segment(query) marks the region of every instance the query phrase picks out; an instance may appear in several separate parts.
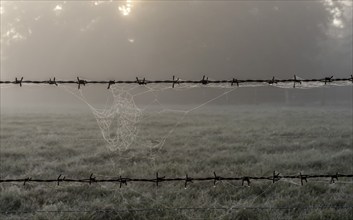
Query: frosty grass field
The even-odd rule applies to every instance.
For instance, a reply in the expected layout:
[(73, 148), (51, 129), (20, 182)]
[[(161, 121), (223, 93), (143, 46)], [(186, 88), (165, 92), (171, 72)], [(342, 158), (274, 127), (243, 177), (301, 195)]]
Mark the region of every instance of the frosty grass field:
[[(352, 109), (348, 107), (337, 108), (327, 107), (298, 107), (260, 106), (237, 106), (219, 107), (206, 111), (199, 111), (188, 114), (176, 127), (162, 148), (149, 149), (148, 144), (156, 142), (171, 129), (180, 118), (178, 113), (152, 114), (140, 123), (138, 137), (129, 150), (112, 152), (108, 150), (93, 116), (88, 113), (35, 113), (17, 114), (9, 112), (1, 112), (1, 178), (16, 178), (29, 176), (35, 178), (56, 178), (59, 174), (74, 178), (86, 178), (92, 173), (98, 178), (122, 176), (127, 177), (153, 178), (158, 170), (161, 176), (174, 177), (184, 177), (186, 172), (190, 176), (212, 176), (214, 171), (221, 176), (262, 175), (271, 175), (274, 170), (284, 174), (292, 175), (300, 172), (311, 174), (353, 173), (352, 118)], [(0, 219), (161, 219), (165, 218), (184, 219), (204, 218), (211, 219), (353, 219), (353, 209), (314, 208), (310, 209), (237, 209), (222, 210), (213, 208), (248, 207), (270, 207), (274, 208), (287, 207), (353, 206), (353, 185), (350, 179), (340, 179), (336, 184), (329, 184), (330, 179), (310, 180), (302, 186), (298, 180), (282, 180), (273, 184), (269, 181), (253, 181), (250, 187), (242, 186), (240, 181), (228, 182), (218, 182), (215, 188), (212, 182), (190, 183), (186, 190), (183, 183), (162, 183), (158, 188), (152, 183), (132, 183), (120, 188), (118, 184), (107, 183), (97, 184), (51, 183), (39, 184), (35, 183), (19, 184), (6, 183), (0, 185)], [(154, 210), (111, 212), (93, 211), (102, 210), (150, 209)], [(177, 207), (182, 208), (192, 207), (211, 208), (208, 210), (168, 209)], [(89, 210), (86, 212), (50, 212), (59, 210)], [(49, 212), (34, 212), (35, 209)]]

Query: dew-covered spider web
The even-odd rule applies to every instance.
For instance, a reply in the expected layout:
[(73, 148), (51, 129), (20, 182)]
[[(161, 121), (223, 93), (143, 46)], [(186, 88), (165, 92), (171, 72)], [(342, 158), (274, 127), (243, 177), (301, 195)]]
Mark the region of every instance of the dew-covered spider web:
[[(166, 83), (146, 84), (142, 85), (130, 84), (115, 84), (110, 86), (108, 98), (111, 102), (106, 104), (103, 108), (94, 107), (88, 100), (85, 95), (85, 87), (78, 90), (77, 87), (59, 85), (64, 89), (77, 97), (88, 105), (96, 120), (101, 133), (102, 138), (106, 142), (106, 146), (112, 151), (125, 151), (138, 143), (149, 149), (161, 149), (179, 124), (188, 114), (232, 92), (238, 88), (251, 87), (272, 86), (287, 89), (307, 89), (321, 87), (343, 86), (352, 85), (350, 81), (337, 81), (328, 83), (320, 82), (302, 82), (298, 83), (288, 82), (278, 82), (270, 84), (266, 82), (262, 83), (254, 82), (249, 82), (236, 86), (229, 83), (205, 84), (175, 84), (173, 88), (170, 84)], [(216, 95), (195, 105), (189, 106), (190, 108), (185, 109), (174, 108), (163, 104), (159, 99), (160, 94), (171, 91), (176, 92), (194, 89), (201, 89), (203, 88), (215, 89), (220, 91)], [(173, 122), (169, 123), (173, 126), (168, 126), (156, 135), (149, 135), (147, 127), (141, 128), (142, 122), (147, 120), (150, 116), (151, 111), (158, 114), (169, 113), (173, 113), (177, 114)], [(134, 101), (144, 96), (150, 96), (150, 101), (146, 105), (138, 106)], [(146, 134), (140, 136), (141, 130)], [(304, 78), (297, 77), (298, 81)]]
[(138, 131), (136, 126), (140, 119), (141, 114), (141, 110), (137, 107), (134, 101), (133, 95), (129, 93), (130, 92), (122, 87), (115, 86), (111, 88), (111, 92), (113, 96), (113, 102), (110, 106), (105, 109), (100, 110), (93, 107), (89, 105), (95, 117), (104, 139), (108, 144), (109, 149), (114, 150), (126, 150), (132, 144), (136, 137)]
[[(84, 93), (84, 89), (77, 90), (77, 88), (68, 86), (63, 86), (63, 88), (87, 104), (89, 107), (96, 120), (102, 136), (106, 143), (108, 148), (112, 151), (123, 151), (129, 149), (136, 141), (138, 137), (140, 142), (146, 147), (150, 149), (161, 149), (163, 146), (167, 138), (172, 134), (174, 130), (187, 114), (198, 109), (215, 100), (233, 91), (236, 88), (227, 89), (221, 88), (219, 89), (225, 90), (215, 97), (199, 105), (191, 107), (188, 109), (174, 109), (166, 106), (158, 100), (158, 94), (166, 90), (170, 90), (170, 85), (146, 85), (142, 86), (117, 84), (110, 87), (109, 94), (110, 103), (103, 108), (97, 108), (90, 104)], [(151, 112), (161, 114), (173, 113), (177, 115), (175, 118), (175, 122), (171, 122), (172, 126), (168, 129), (163, 131), (159, 137), (152, 138), (147, 135), (143, 135), (139, 136), (140, 130), (141, 121), (145, 121), (151, 117)], [(135, 99), (146, 95), (152, 97), (150, 103), (140, 107), (135, 103)], [(179, 91), (193, 88), (191, 85), (187, 87), (179, 88), (174, 88)], [(146, 134), (146, 129), (144, 131)]]

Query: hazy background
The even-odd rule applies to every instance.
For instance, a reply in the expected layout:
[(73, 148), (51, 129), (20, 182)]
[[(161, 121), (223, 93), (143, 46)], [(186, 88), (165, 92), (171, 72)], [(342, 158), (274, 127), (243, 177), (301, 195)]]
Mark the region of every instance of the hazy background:
[[(54, 77), (58, 79), (74, 79), (78, 76), (88, 79), (115, 80), (133, 80), (137, 76), (149, 79), (171, 79), (173, 75), (186, 79), (201, 79), (204, 74), (214, 79), (230, 79), (234, 77), (241, 79), (291, 78), (295, 74), (303, 78), (332, 76), (347, 77), (352, 73), (352, 1), (317, 1), (167, 1), (32, 1), (1, 1), (1, 80), (12, 80), (23, 75), (24, 79), (45, 80)], [(285, 103), (286, 91), (290, 96), (290, 103), (298, 104), (313, 103), (323, 104), (352, 103), (352, 87), (302, 90), (288, 90), (276, 88), (250, 88), (238, 89), (227, 97), (226, 103), (251, 103), (272, 102)], [(53, 87), (25, 87), (1, 89), (1, 107), (14, 107), (47, 106), (57, 107), (83, 105), (63, 90)], [(192, 103), (202, 95), (208, 98), (212, 97), (212, 89), (203, 89), (165, 99), (173, 103)], [(107, 89), (103, 86), (91, 86), (86, 90), (93, 102), (105, 101)]]
[[(91, 173), (98, 178), (114, 178), (118, 176), (136, 178), (154, 178), (157, 171), (160, 176), (184, 177), (186, 173), (192, 177), (213, 176), (213, 171), (222, 176), (272, 176), (274, 169), (282, 175), (353, 173), (352, 86), (309, 89), (283, 89), (274, 87), (240, 88), (204, 106), (202, 105), (226, 90), (211, 88), (199, 88), (186, 91), (170, 90), (166, 92), (150, 93), (135, 98), (138, 107), (152, 107), (137, 118), (138, 111), (123, 98), (111, 112), (96, 111), (94, 116), (85, 104), (58, 86), (15, 86), (11, 88), (1, 88), (0, 141), (0, 171), (2, 180), (31, 177), (38, 179), (57, 178), (60, 174), (69, 178), (87, 178)], [(47, 80), (51, 78), (75, 80), (77, 76), (91, 80), (134, 80), (136, 76), (152, 79), (172, 79), (173, 75), (186, 79), (201, 79), (204, 74), (214, 79), (251, 79), (292, 78), (294, 74), (303, 78), (319, 78), (328, 76), (349, 77), (352, 73), (352, 1), (209, 1), (123, 1), (105, 2), (1, 1), (1, 80), (13, 80), (18, 76), (30, 80)], [(252, 181), (251, 187), (241, 187), (241, 181), (217, 181), (217, 188), (211, 183), (189, 183), (186, 190), (182, 182), (161, 184), (158, 188), (152, 183), (129, 184), (121, 189), (116, 184), (102, 183), (92, 186), (70, 183), (36, 183), (0, 184), (0, 219), (150, 219), (172, 216), (176, 219), (352, 219), (353, 191), (351, 178), (339, 178), (336, 184), (329, 184), (330, 178), (311, 179), (301, 187), (300, 180), (282, 179), (274, 184), (265, 181)], [(81, 90), (95, 107), (105, 103), (110, 90), (104, 85), (87, 85)], [(155, 98), (175, 111), (159, 111), (157, 102), (153, 103)], [(139, 209), (138, 212), (109, 212), (109, 210)], [(182, 210), (177, 207), (198, 207), (197, 210)], [(233, 207), (250, 207), (251, 209), (232, 210)], [(110, 151), (120, 147), (129, 149), (120, 151)], [(109, 139), (115, 141), (113, 146), (108, 144)], [(18, 111), (26, 114), (6, 114)], [(65, 114), (51, 114), (58, 110)], [(151, 208), (156, 211), (143, 211)], [(77, 92), (76, 84), (72, 90)]]

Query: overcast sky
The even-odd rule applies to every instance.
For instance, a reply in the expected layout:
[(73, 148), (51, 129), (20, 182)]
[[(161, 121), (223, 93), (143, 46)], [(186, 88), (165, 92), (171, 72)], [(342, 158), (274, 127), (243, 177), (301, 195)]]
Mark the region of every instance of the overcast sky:
[[(54, 77), (62, 79), (74, 79), (78, 76), (89, 79), (132, 79), (139, 75), (151, 79), (169, 79), (174, 75), (187, 79), (200, 79), (203, 74), (215, 79), (246, 78), (269, 78), (274, 75), (280, 78), (291, 78), (294, 73), (304, 78), (334, 75), (338, 77), (349, 76), (352, 72), (352, 1), (209, 1), (126, 1), (25, 1), (1, 1), (1, 80), (13, 80), (16, 76), (31, 79), (45, 80)], [(1, 89), (1, 99), (2, 105), (11, 103), (11, 99), (22, 97), (24, 92), (29, 96), (25, 99), (45, 99), (46, 95), (60, 95), (48, 89), (29, 90)]]

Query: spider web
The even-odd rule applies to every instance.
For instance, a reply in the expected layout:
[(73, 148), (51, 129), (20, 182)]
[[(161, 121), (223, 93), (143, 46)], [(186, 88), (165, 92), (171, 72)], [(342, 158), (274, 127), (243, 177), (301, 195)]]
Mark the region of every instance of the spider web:
[[(115, 84), (110, 86), (108, 98), (112, 101), (103, 108), (94, 107), (88, 100), (84, 94), (85, 87), (78, 88), (74, 86), (60, 84), (59, 87), (70, 93), (82, 101), (87, 104), (95, 118), (101, 133), (102, 138), (106, 143), (107, 148), (113, 151), (124, 151), (130, 149), (132, 145), (137, 144), (137, 138), (140, 137), (139, 142), (149, 149), (161, 149), (164, 145), (166, 141), (172, 134), (177, 126), (182, 122), (186, 115), (232, 92), (237, 88), (252, 87), (260, 87), (269, 86), (287, 89), (308, 89), (322, 87), (345, 86), (350, 86), (353, 84), (348, 81), (338, 81), (326, 83), (322, 82), (274, 82), (273, 83), (263, 82), (244, 82), (238, 85), (231, 85), (230, 83), (204, 84), (199, 83), (195, 84), (175, 84), (173, 88), (170, 83), (147, 84), (142, 85), (130, 84)], [(166, 106), (159, 101), (158, 95), (169, 90), (175, 92), (201, 88), (218, 89), (221, 93), (203, 102), (186, 109), (182, 110)], [(178, 114), (175, 120), (169, 128), (163, 130), (164, 134), (160, 134), (160, 136), (151, 138), (152, 135), (139, 135), (141, 125), (141, 121), (144, 121), (150, 117), (151, 105), (157, 114), (172, 113)], [(139, 107), (135, 102), (136, 98), (152, 94), (153, 100), (145, 107)], [(2, 89), (15, 87), (19, 85), (1, 85)], [(26, 86), (39, 86), (37, 85), (26, 84)], [(300, 76), (297, 80), (304, 80)]]
[(112, 87), (111, 90), (114, 100), (112, 105), (108, 108), (102, 110), (98, 110), (94, 108), (90, 105), (92, 112), (95, 117), (104, 139), (108, 143), (107, 147), (111, 150), (126, 150), (132, 143), (135, 139), (137, 134), (137, 126), (136, 126), (140, 119), (141, 114), (141, 110), (137, 107), (135, 103), (132, 95), (121, 87)]
[[(299, 83), (287, 82), (279, 82), (270, 84), (266, 82), (262, 83), (256, 82), (251, 82), (243, 83), (238, 86), (232, 85), (230, 83), (208, 84), (175, 84), (173, 88), (166, 83), (139, 85), (125, 84), (117, 84), (111, 85), (109, 90), (112, 101), (103, 108), (97, 108), (90, 104), (84, 93), (84, 88), (78, 89), (74, 87), (59, 85), (63, 88), (84, 102), (88, 105), (96, 120), (101, 133), (102, 137), (107, 144), (107, 148), (113, 151), (124, 151), (139, 143), (149, 149), (162, 149), (166, 141), (172, 134), (178, 125), (184, 120), (185, 116), (194, 111), (201, 108), (214, 101), (234, 91), (235, 89), (243, 87), (257, 87), (270, 86), (289, 89), (294, 87), (298, 89), (307, 89), (320, 87), (341, 86), (347, 86), (353, 84), (350, 82), (339, 81), (326, 84), (322, 82), (303, 82)], [(203, 102), (186, 109), (182, 110), (166, 106), (159, 101), (158, 95), (169, 90), (178, 91), (182, 91), (200, 88), (220, 89), (221, 93)], [(170, 123), (172, 125), (156, 135), (146, 134), (138, 136), (141, 129), (141, 122), (146, 120), (153, 115), (148, 113), (151, 111), (151, 106), (155, 113), (160, 114), (169, 113), (173, 113), (177, 114), (175, 121)], [(134, 102), (137, 98), (148, 94), (155, 98), (144, 107), (140, 107)], [(145, 133), (148, 128), (142, 128)], [(303, 78), (297, 77), (298, 80), (303, 80)]]
[[(221, 97), (231, 92), (236, 88), (227, 89), (217, 96), (208, 100), (203, 103), (185, 110), (172, 109), (165, 106), (158, 100), (158, 93), (167, 90), (171, 90), (170, 85), (145, 85), (141, 90), (141, 86), (131, 85), (122, 85), (117, 84), (110, 87), (110, 93), (112, 102), (103, 108), (97, 108), (90, 104), (84, 93), (84, 89), (77, 90), (77, 88), (66, 86), (60, 86), (87, 104), (95, 118), (103, 138), (107, 144), (107, 148), (113, 151), (124, 151), (129, 149), (134, 143), (136, 144), (138, 136), (140, 138), (139, 142), (149, 149), (152, 150), (156, 150), (161, 149), (169, 136), (171, 136), (175, 129), (183, 120), (187, 114), (196, 110)], [(177, 121), (171, 123), (171, 128), (167, 130), (163, 130), (161, 137), (149, 137), (152, 135), (146, 135), (146, 134), (139, 136), (139, 128), (142, 120), (147, 120), (155, 115), (150, 112), (159, 114), (157, 115), (172, 113), (176, 114)], [(138, 96), (142, 96), (148, 94), (152, 94), (153, 98), (152, 102), (148, 103), (144, 108), (139, 108), (135, 102), (135, 100)], [(186, 89), (191, 89), (196, 87), (190, 86), (176, 89), (179, 91), (183, 91)], [(153, 109), (151, 111), (151, 105)]]

